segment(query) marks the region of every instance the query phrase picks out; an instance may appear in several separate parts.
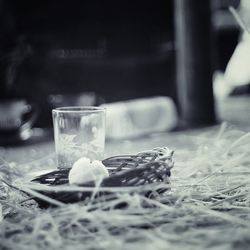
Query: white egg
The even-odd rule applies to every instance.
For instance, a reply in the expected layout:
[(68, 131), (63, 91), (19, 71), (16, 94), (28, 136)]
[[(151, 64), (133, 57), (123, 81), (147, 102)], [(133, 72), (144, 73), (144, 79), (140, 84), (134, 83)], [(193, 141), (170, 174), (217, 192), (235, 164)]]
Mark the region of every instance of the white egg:
[(95, 160), (91, 162), (89, 158), (83, 157), (76, 161), (71, 169), (69, 173), (68, 179), (70, 184), (81, 184), (85, 182), (92, 181), (98, 182), (104, 178), (109, 176), (108, 170), (106, 168), (102, 163), (101, 161)]

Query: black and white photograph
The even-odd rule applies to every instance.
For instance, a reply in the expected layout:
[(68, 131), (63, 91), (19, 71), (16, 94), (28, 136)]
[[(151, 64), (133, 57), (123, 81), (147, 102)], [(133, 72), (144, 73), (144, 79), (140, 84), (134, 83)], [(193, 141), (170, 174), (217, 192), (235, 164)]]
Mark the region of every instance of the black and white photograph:
[(204, 250), (250, 250), (250, 0), (61, 0), (0, 0), (0, 250)]

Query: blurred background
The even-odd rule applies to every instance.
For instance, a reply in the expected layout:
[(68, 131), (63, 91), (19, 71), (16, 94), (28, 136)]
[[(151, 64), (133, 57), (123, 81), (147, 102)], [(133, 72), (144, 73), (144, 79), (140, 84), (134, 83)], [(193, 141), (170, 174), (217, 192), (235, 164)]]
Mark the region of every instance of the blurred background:
[[(95, 105), (144, 97), (159, 96), (169, 96), (178, 107), (176, 75), (176, 51), (174, 17), (174, 1), (166, 0), (142, 1), (143, 0), (123, 1), (108, 0), (104, 1), (93, 0), (89, 1), (75, 0), (68, 1), (56, 0), (33, 1), (23, 0), (0, 0), (0, 97), (2, 102), (6, 103), (14, 98), (33, 105), (39, 113), (34, 120), (36, 127), (51, 127), (51, 108), (59, 106), (78, 105)], [(228, 6), (239, 7), (240, 0), (210, 0), (212, 19), (213, 41), (213, 72), (224, 72), (239, 40), (241, 32), (239, 27), (228, 10)], [(2, 117), (6, 109), (2, 106), (0, 109)], [(24, 109), (29, 109), (28, 105), (24, 104)], [(4, 125), (0, 118), (0, 127)]]

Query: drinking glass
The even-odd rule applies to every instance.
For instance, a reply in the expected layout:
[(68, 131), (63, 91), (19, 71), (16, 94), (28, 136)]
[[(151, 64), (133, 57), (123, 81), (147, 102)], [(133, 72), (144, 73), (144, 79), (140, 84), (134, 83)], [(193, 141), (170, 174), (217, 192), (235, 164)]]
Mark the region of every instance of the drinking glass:
[(82, 157), (90, 158), (88, 159), (93, 160), (102, 160), (103, 158), (105, 142), (105, 108), (90, 106), (92, 107), (65, 107), (57, 108), (52, 110), (54, 132), (55, 148), (57, 161), (57, 165), (59, 169), (71, 168), (76, 161)]

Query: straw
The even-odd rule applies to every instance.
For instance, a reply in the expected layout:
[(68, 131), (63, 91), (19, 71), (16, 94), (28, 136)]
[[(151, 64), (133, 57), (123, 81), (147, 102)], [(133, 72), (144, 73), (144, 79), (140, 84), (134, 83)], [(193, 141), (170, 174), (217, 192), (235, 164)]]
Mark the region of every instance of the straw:
[(238, 24), (241, 28), (241, 29), (249, 34), (250, 34), (250, 30), (249, 29), (242, 18), (239, 15), (234, 7), (230, 6), (229, 9), (230, 13), (231, 12)]
[[(249, 172), (250, 166), (249, 150), (250, 146), (250, 139), (247, 133), (237, 130), (230, 129), (224, 124), (217, 134), (194, 136), (190, 137), (187, 146), (180, 148), (176, 147), (176, 164), (172, 170), (171, 183), (157, 183), (135, 188), (119, 188), (97, 187), (111, 192), (106, 198), (90, 199), (77, 203), (64, 205), (60, 203), (57, 208), (40, 209), (34, 201), (27, 201), (27, 195), (17, 189), (21, 188), (33, 196), (39, 196), (41, 190), (49, 190), (60, 191), (60, 188), (28, 183), (25, 180), (25, 176), (8, 185), (0, 181), (0, 199), (2, 218), (0, 225), (0, 249), (18, 249), (22, 250), (45, 249), (60, 249), (64, 250), (77, 249), (95, 250), (118, 249), (124, 250), (187, 249), (248, 249), (250, 245), (250, 177), (244, 173)], [(87, 187), (63, 186), (65, 192), (81, 191), (91, 189)], [(151, 190), (153, 197), (147, 197), (143, 196), (143, 191)], [(160, 194), (155, 191), (159, 188), (168, 188), (167, 192)], [(31, 169), (32, 165), (26, 167)], [(182, 138), (176, 135), (177, 139)], [(39, 166), (43, 167), (44, 162)]]

